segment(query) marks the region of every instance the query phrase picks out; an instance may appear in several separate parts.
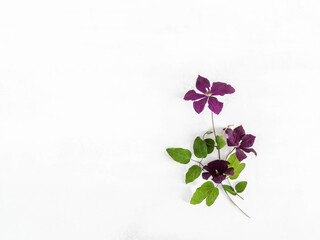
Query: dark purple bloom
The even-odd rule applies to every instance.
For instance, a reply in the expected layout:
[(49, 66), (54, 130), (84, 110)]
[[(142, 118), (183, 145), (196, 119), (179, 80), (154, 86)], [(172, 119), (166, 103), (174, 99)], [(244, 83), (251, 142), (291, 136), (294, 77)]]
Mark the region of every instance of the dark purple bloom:
[(249, 148), (253, 146), (256, 137), (250, 134), (245, 134), (245, 132), (242, 126), (242, 125), (237, 127), (233, 130), (229, 128), (225, 131), (228, 136), (227, 142), (228, 146), (235, 147), (236, 149), (236, 155), (239, 161), (241, 161), (247, 157), (245, 153), (244, 152), (248, 153), (252, 152), (256, 155), (257, 155), (256, 151), (252, 148)]
[(209, 80), (199, 75), (198, 76), (196, 83), (196, 87), (202, 94), (197, 93), (193, 90), (188, 91), (184, 96), (184, 100), (190, 100), (194, 101), (193, 106), (195, 110), (198, 114), (202, 112), (207, 102), (208, 102), (208, 106), (210, 110), (216, 114), (220, 113), (223, 107), (223, 103), (218, 101), (216, 97), (212, 97), (218, 95), (222, 96), (226, 94), (231, 94), (235, 92), (235, 90), (232, 86), (225, 83), (219, 82), (213, 82), (211, 87), (210, 89), (210, 84)]
[(234, 175), (234, 168), (228, 168), (229, 162), (224, 160), (216, 160), (209, 163), (207, 164), (209, 165), (204, 166), (204, 170), (208, 171), (202, 173), (202, 177), (207, 180), (210, 176), (212, 177), (212, 181), (213, 181), (216, 183), (221, 183), (226, 178), (226, 174), (229, 175)]

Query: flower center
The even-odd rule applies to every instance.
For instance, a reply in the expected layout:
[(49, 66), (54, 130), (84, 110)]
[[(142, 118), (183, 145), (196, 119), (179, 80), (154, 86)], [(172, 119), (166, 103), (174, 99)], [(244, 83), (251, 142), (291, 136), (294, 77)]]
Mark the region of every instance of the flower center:
[(216, 174), (219, 175), (221, 174), (219, 172), (216, 168), (215, 170)]
[(205, 94), (207, 97), (210, 97), (212, 94), (210, 90), (207, 90)]

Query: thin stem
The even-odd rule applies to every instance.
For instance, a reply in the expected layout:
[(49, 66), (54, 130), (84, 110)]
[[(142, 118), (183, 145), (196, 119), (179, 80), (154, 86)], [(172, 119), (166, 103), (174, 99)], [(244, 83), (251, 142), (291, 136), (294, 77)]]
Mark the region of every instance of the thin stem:
[(214, 125), (213, 112), (211, 112), (211, 116), (213, 129), (214, 136), (216, 137), (216, 133)]
[[(211, 115), (212, 123), (213, 131), (215, 139), (216, 141), (216, 133), (214, 123), (213, 113), (211, 110)], [(219, 161), (221, 159), (220, 154), (220, 149), (218, 149), (218, 151)]]
[(251, 217), (245, 213), (231, 198), (224, 188), (222, 186), (222, 188), (228, 197), (231, 202), (245, 215), (249, 218)]
[[(241, 198), (243, 200), (245, 199), (241, 196), (236, 192), (235, 192), (237, 196)], [(231, 187), (232, 187), (232, 185), (230, 181), (229, 182), (229, 178), (226, 178), (226, 179)]]
[(203, 167), (205, 166), (200, 162), (196, 160), (190, 159), (191, 160), (198, 163), (199, 164)]
[(235, 146), (228, 154), (226, 158), (226, 160), (227, 160), (229, 156), (235, 149)]
[(202, 138), (203, 140), (204, 138), (207, 133), (204, 133), (204, 134)]

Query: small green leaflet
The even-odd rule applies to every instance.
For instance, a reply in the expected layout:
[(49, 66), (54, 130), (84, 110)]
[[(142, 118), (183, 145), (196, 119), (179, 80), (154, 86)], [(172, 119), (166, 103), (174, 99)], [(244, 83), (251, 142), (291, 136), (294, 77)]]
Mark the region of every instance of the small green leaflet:
[(215, 187), (216, 188), (214, 188), (208, 192), (208, 195), (206, 200), (206, 204), (207, 206), (211, 206), (215, 201), (217, 198), (219, 194), (219, 189)]
[(214, 133), (212, 131), (208, 131), (203, 135), (208, 135)]
[(197, 137), (194, 142), (193, 147), (194, 153), (197, 158), (206, 158), (207, 156), (207, 146), (205, 141), (204, 141), (199, 137)]
[(229, 168), (233, 167), (234, 169), (234, 174), (232, 177), (230, 174), (229, 178), (233, 180), (237, 178), (238, 178), (238, 177), (241, 172), (245, 167), (245, 163), (239, 163), (241, 162), (237, 159), (236, 154), (237, 153), (233, 153), (232, 156), (231, 154), (227, 161), (230, 163), (229, 166)]
[(180, 163), (185, 164), (189, 163), (191, 159), (192, 153), (188, 149), (178, 148), (170, 148), (166, 149), (168, 153), (172, 158), (174, 160)]
[(223, 148), (226, 144), (225, 140), (220, 136), (217, 135), (216, 138), (217, 147), (215, 147), (219, 150)]
[(231, 194), (234, 195), (236, 195), (236, 193), (234, 189), (232, 189), (234, 188), (228, 185), (222, 185), (224, 189), (225, 190)]
[(247, 185), (247, 181), (243, 181), (239, 182), (238, 184), (236, 184), (235, 188), (238, 193), (242, 193), (245, 189)]
[(202, 171), (201, 167), (197, 166), (198, 165), (193, 165), (193, 166), (189, 168), (188, 173), (187, 171), (185, 181), (187, 185), (189, 183), (192, 182), (199, 177)]
[(213, 182), (209, 181), (207, 181), (200, 187), (196, 190), (191, 199), (190, 203), (195, 205), (200, 203), (205, 199), (207, 198), (206, 202), (207, 206), (211, 206), (219, 195), (219, 189), (214, 186)]
[(212, 153), (214, 149), (214, 145), (215, 143), (213, 139), (209, 138), (205, 139), (204, 140), (207, 146), (207, 152), (208, 154)]

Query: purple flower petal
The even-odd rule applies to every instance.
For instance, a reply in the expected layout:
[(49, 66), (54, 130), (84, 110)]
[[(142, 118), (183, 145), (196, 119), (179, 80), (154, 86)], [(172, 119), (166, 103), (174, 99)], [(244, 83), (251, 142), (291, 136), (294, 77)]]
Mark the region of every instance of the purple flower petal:
[(229, 138), (233, 137), (233, 130), (231, 128), (227, 128), (225, 131), (225, 132), (228, 136)]
[(228, 169), (228, 165), (231, 164), (227, 161), (223, 160), (219, 160), (219, 164), (220, 164), (219, 168), (220, 172), (224, 172), (223, 173)]
[(212, 95), (218, 95), (222, 96), (226, 94), (231, 94), (235, 92), (235, 89), (230, 85), (225, 83), (219, 82), (213, 82), (212, 84), (211, 91)]
[(218, 115), (221, 111), (223, 107), (223, 103), (220, 102), (216, 99), (218, 98), (213, 97), (209, 97), (209, 102), (208, 100), (209, 105), (208, 106), (211, 111)]
[(231, 147), (236, 146), (238, 145), (232, 141), (233, 140), (227, 139), (227, 145)]
[(220, 184), (221, 182), (225, 180), (226, 176), (227, 175), (221, 175), (219, 176), (212, 176), (212, 180), (216, 183)]
[(209, 162), (207, 166), (204, 168), (209, 171), (213, 171), (213, 173), (216, 168), (220, 173), (223, 173), (227, 168), (228, 170), (228, 165), (231, 164), (227, 161), (223, 160), (216, 160)]
[(207, 171), (210, 171), (210, 168), (208, 166), (204, 166), (203, 169)]
[(205, 93), (210, 89), (210, 84), (209, 80), (199, 75), (198, 76), (196, 83), (196, 87), (200, 92)]
[(207, 164), (208, 165), (204, 167), (205, 170), (210, 171), (214, 169), (215, 169), (219, 168), (220, 164), (219, 165), (219, 160), (215, 160), (210, 162)]
[(225, 130), (225, 132), (228, 136), (227, 142), (228, 146), (237, 146), (237, 143), (235, 142), (234, 133), (233, 135), (233, 130), (229, 128)]
[(202, 175), (203, 179), (208, 180), (208, 178), (212, 175), (208, 172), (206, 172), (202, 173)]
[(226, 170), (225, 173), (226, 174), (233, 176), (234, 174), (234, 168), (230, 168)]
[(239, 149), (237, 147), (236, 152), (236, 156), (239, 161), (241, 161), (245, 159), (246, 158), (247, 158), (246, 154)]
[(208, 171), (208, 172), (202, 174), (202, 177), (208, 180), (209, 176), (212, 176), (212, 181), (216, 182), (217, 183), (221, 183), (226, 177), (225, 173), (226, 174), (233, 175), (234, 173), (234, 169), (232, 168), (228, 169), (229, 162), (224, 160), (214, 160), (204, 167), (204, 169)]
[(240, 145), (241, 149), (242, 147), (247, 148), (251, 147), (254, 144), (255, 138), (256, 137), (250, 134), (247, 134), (243, 136), (242, 141)]
[(196, 100), (206, 97), (204, 94), (199, 94), (194, 91), (195, 90), (191, 90), (187, 92), (184, 97), (184, 100)]
[(235, 143), (239, 143), (239, 142), (241, 139), (245, 134), (245, 132), (242, 126), (243, 125), (241, 125), (237, 127), (233, 130), (234, 138), (235, 138), (234, 141)]
[(240, 148), (247, 153), (253, 152), (257, 157), (257, 155), (256, 151), (252, 148)]
[(204, 108), (206, 103), (207, 103), (208, 99), (207, 97), (205, 98), (204, 98), (198, 101), (193, 102), (193, 106), (196, 112), (199, 114), (203, 111)]

